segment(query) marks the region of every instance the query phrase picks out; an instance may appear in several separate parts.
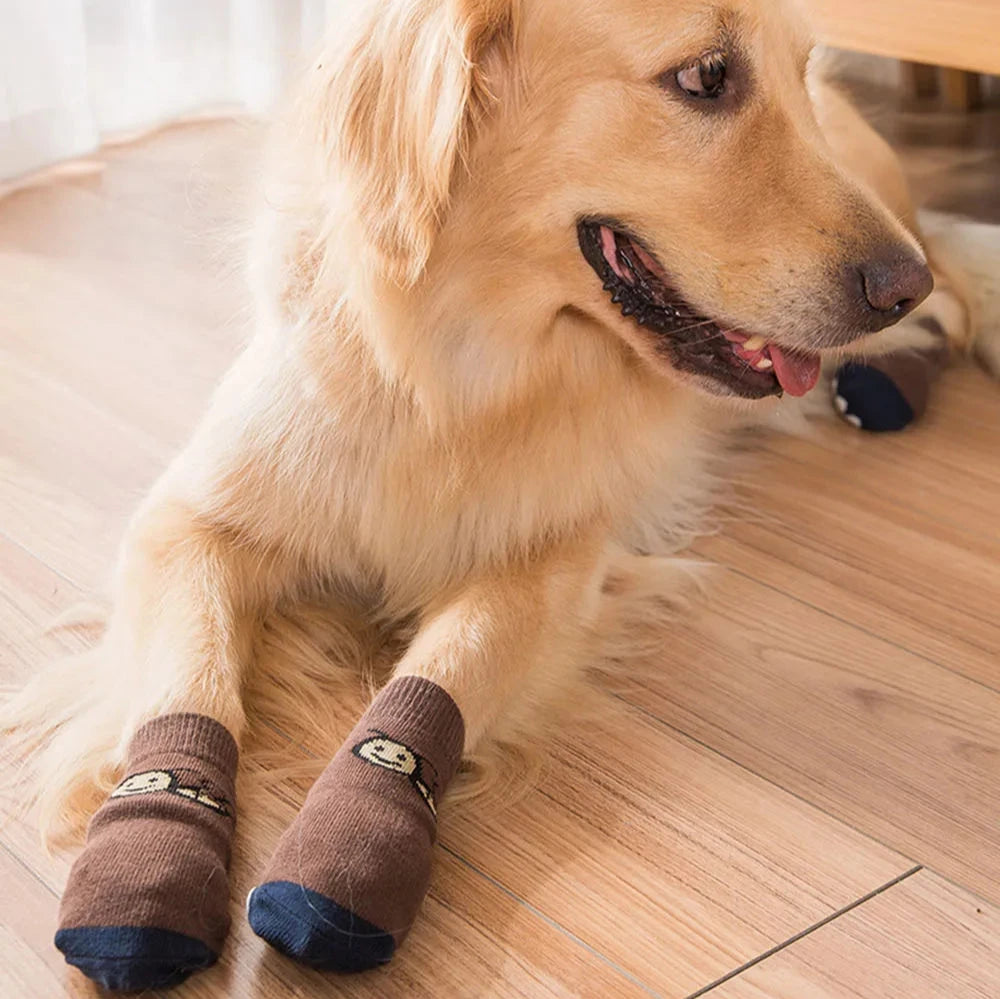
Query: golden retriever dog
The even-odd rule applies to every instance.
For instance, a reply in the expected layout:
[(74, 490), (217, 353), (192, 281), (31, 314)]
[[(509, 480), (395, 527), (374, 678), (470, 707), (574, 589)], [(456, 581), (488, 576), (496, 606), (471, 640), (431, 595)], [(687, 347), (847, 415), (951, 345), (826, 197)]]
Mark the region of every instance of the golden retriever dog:
[[(100, 646), (83, 660), (43, 673), (4, 709), (40, 801), (44, 820), (79, 819), (90, 789), (122, 775), (135, 733), (151, 719), (182, 714), (212, 719), (239, 743), (248, 724), (244, 698), (263, 646), (272, 643), (266, 701), (305, 724), (322, 709), (303, 693), (294, 643), (274, 639), (283, 611), (306, 603), (404, 632), (391, 677), (425, 680), (436, 711), (458, 711), (465, 757), (529, 731), (588, 661), (628, 650), (628, 610), (654, 594), (672, 600), (686, 573), (671, 557), (704, 505), (720, 432), (771, 417), (783, 397), (805, 397), (819, 381), (824, 358), (920, 345), (929, 334), (916, 317), (932, 313), (959, 350), (972, 350), (976, 317), (962, 278), (923, 243), (895, 157), (811, 64), (813, 37), (790, 0), (365, 0), (348, 6), (274, 131), (248, 260), (256, 323), (251, 341), (222, 382), (200, 427), (136, 512), (120, 552), (112, 613)], [(387, 794), (420, 793), (399, 806), (436, 812), (426, 750), (378, 727), (352, 758), (373, 781), (401, 777)], [(205, 823), (229, 821), (224, 796), (152, 763), (121, 785), (104, 808), (141, 808), (143, 797), (194, 810)], [(87, 849), (91, 881), (74, 869), (74, 906), (128, 909), (76, 895), (114, 890), (93, 873), (103, 824)], [(325, 652), (332, 661), (350, 661), (361, 641), (339, 624)], [(378, 927), (402, 939), (423, 888), (415, 885), (402, 925)], [(322, 967), (342, 966), (303, 952), (272, 938), (277, 947)], [(132, 878), (126, 847), (116, 871), (116, 884)], [(380, 842), (360, 817), (355, 834)], [(351, 851), (338, 832), (328, 849)]]

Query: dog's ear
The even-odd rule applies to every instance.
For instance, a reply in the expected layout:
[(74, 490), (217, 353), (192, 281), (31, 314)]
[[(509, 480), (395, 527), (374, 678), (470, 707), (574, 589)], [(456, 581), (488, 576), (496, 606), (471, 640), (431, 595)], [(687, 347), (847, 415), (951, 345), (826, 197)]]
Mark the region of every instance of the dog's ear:
[(514, 0), (368, 0), (352, 29), (335, 36), (316, 69), (322, 94), (310, 115), (320, 128), (326, 168), (345, 184), (364, 237), (384, 274), (401, 285), (413, 284), (422, 272), (448, 201), (452, 180), (477, 118), (491, 103), (483, 62), (496, 50), (507, 45), (513, 33)]

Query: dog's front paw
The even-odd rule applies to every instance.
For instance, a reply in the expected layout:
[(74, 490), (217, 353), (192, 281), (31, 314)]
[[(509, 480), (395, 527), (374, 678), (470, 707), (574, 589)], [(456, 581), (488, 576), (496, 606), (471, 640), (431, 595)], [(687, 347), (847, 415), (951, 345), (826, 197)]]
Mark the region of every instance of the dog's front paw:
[(63, 897), (55, 943), (68, 962), (107, 990), (136, 991), (171, 987), (215, 962), (229, 928), (227, 867), (234, 822), (233, 807), (236, 747), (231, 735), (213, 719), (193, 714), (173, 714), (154, 719), (138, 731), (129, 751), (130, 772), (91, 821), (86, 848), (74, 864)]
[(313, 787), (299, 815), (281, 839), (262, 881), (247, 897), (248, 918), (253, 931), (282, 953), (314, 968), (344, 972), (367, 970), (389, 961), (410, 929), (428, 888), (438, 802), (458, 764), (463, 747), (464, 727), (460, 712), (448, 694), (432, 682), (411, 675), (392, 681), (382, 692)]

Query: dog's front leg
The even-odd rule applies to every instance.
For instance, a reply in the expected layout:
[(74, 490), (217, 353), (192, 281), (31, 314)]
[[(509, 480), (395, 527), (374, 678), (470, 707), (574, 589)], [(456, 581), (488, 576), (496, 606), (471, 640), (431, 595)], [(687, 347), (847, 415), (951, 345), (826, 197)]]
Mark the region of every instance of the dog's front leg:
[(248, 898), (249, 921), (255, 932), (281, 951), (305, 963), (334, 971), (362, 970), (388, 961), (411, 927), (427, 888), (439, 804), (465, 750), (471, 750), (505, 712), (512, 710), (531, 670), (557, 671), (579, 655), (599, 601), (601, 546), (587, 542), (553, 551), (547, 557), (491, 578), (481, 578), (425, 614), (419, 631), (396, 670), (310, 792), (300, 814), (281, 839), (261, 883)]
[(234, 782), (243, 712), (240, 690), (251, 638), (251, 627), (262, 593), (275, 586), (272, 560), (178, 502), (156, 499), (138, 514), (123, 547), (113, 616), (100, 653), (114, 666), (115, 682), (103, 695), (141, 725), (128, 743), (125, 778), (91, 820), (85, 849), (73, 866), (62, 902), (56, 944), (70, 962), (104, 987), (134, 991), (170, 986), (215, 960), (228, 930), (228, 865), (235, 818)]

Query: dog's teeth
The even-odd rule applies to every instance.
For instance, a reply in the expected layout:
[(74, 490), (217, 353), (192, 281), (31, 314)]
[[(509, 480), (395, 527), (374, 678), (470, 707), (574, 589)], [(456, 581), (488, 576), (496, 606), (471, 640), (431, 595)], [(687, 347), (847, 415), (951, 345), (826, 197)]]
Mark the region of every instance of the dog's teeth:
[(743, 343), (743, 348), (747, 351), (752, 353), (761, 350), (767, 343), (766, 339), (762, 336), (758, 335), (754, 335)]
[(773, 362), (770, 358), (763, 357), (756, 362), (755, 366), (756, 370), (765, 371), (773, 367)]

